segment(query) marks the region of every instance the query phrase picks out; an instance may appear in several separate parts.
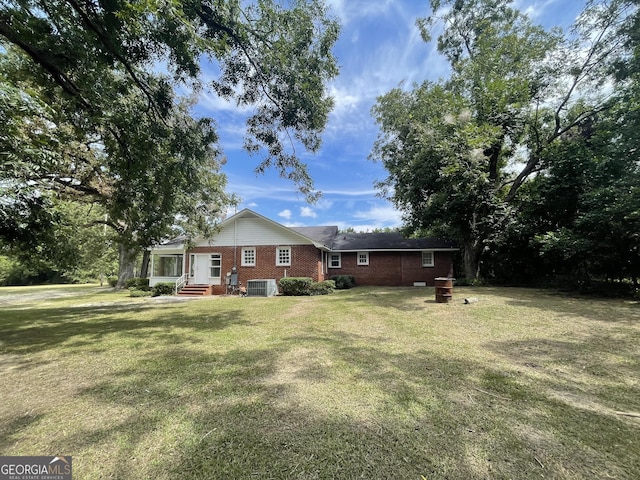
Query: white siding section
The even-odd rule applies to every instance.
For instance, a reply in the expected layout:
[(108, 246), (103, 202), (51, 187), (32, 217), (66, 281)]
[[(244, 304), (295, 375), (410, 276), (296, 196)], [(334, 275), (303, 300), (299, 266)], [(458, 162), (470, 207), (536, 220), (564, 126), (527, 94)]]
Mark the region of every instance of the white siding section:
[(155, 277), (151, 276), (149, 280), (149, 286), (152, 287), (159, 283), (175, 283), (177, 279), (177, 277)]
[(258, 217), (243, 217), (224, 225), (222, 229), (211, 241), (200, 240), (195, 244), (198, 246), (247, 246), (270, 245), (299, 245), (312, 244), (312, 242), (307, 240), (303, 237), (289, 230)]

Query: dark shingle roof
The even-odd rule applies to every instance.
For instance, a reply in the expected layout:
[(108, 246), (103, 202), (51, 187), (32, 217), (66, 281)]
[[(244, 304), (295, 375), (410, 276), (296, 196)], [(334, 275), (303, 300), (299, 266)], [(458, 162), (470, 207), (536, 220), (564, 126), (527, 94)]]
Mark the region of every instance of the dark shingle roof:
[(404, 238), (400, 233), (394, 232), (386, 232), (384, 233), (341, 233), (336, 236), (331, 246), (332, 250), (338, 251), (379, 250), (417, 250), (440, 249), (457, 249), (458, 247), (455, 242), (448, 240), (425, 238)]
[(290, 229), (326, 246), (330, 247), (338, 231), (338, 226), (311, 226), (309, 227), (290, 227)]
[(183, 248), (184, 244), (188, 237), (184, 236), (179, 236), (174, 238), (164, 241), (156, 246), (155, 248)]

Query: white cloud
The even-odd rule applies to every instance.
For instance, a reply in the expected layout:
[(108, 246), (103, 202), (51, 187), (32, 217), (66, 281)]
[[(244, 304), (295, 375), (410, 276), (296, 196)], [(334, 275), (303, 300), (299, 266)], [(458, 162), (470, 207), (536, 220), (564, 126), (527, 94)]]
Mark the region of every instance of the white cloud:
[(279, 216), (288, 220), (291, 219), (292, 214), (291, 210), (287, 209), (284, 210), (278, 213), (278, 217)]
[(300, 210), (300, 215), (303, 217), (307, 217), (316, 218), (317, 216), (317, 214), (309, 207), (301, 207)]
[(343, 26), (357, 19), (369, 16), (385, 15), (388, 11), (396, 3), (392, 0), (387, 0), (383, 1), (379, 0), (374, 1), (368, 0), (327, 0), (327, 3), (330, 8), (330, 13), (338, 17)]
[(199, 104), (205, 111), (209, 112), (228, 111), (235, 112), (239, 109), (234, 103), (224, 99), (214, 93), (205, 91), (199, 94)]
[(321, 198), (315, 205), (316, 208), (320, 210), (330, 210), (332, 207), (334, 202), (325, 198)]
[(242, 113), (246, 114), (252, 111), (254, 107), (245, 105), (240, 107), (235, 100), (228, 100), (221, 97), (214, 92), (206, 91), (207, 90), (201, 92), (198, 98), (198, 103), (205, 111), (218, 113), (223, 112)]
[(528, 16), (534, 23), (540, 24), (547, 28), (558, 26), (565, 27), (569, 26), (577, 19), (587, 2), (584, 0), (577, 1), (557, 0), (514, 0), (513, 8), (517, 9)]
[(359, 105), (363, 102), (362, 92), (353, 87), (341, 86), (334, 84), (330, 86), (330, 94), (334, 99), (335, 104), (333, 114), (337, 116), (340, 116), (351, 113), (358, 110)]
[(377, 192), (373, 189), (361, 190), (355, 190), (349, 189), (347, 190), (322, 190), (323, 194), (335, 196), (340, 197), (368, 197), (375, 196)]
[[(391, 205), (387, 206), (374, 205), (367, 210), (363, 210), (354, 212), (353, 217), (358, 220), (373, 221), (372, 224), (379, 228), (400, 226), (402, 223), (402, 214)], [(358, 228), (363, 227), (360, 224)]]
[(562, 4), (562, 7), (566, 6), (566, 0), (549, 0), (535, 1), (531, 2), (530, 0), (516, 0), (512, 6), (536, 21), (540, 21), (548, 12), (555, 10), (557, 14), (557, 7), (554, 7), (554, 4)]

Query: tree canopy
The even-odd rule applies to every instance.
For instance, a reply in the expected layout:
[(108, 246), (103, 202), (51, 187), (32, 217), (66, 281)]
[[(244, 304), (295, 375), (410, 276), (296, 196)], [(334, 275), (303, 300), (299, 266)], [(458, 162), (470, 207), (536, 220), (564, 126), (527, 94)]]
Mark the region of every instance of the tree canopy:
[[(378, 185), (384, 194), (405, 212), (405, 222), (407, 230), (452, 236), (462, 241), (465, 276), (472, 279), (482, 275), (482, 263), (522, 218), (525, 186), (546, 177), (562, 162), (567, 162), (566, 153), (571, 147), (579, 159), (583, 153), (576, 152), (576, 141), (589, 142), (607, 113), (624, 105), (623, 97), (634, 82), (614, 72), (627, 71), (632, 47), (629, 42), (638, 7), (633, 1), (590, 2), (570, 31), (546, 30), (535, 24), (506, 0), (475, 0), (467, 1), (431, 1), (432, 14), (418, 22), (423, 38), (428, 42), (436, 26), (445, 27), (437, 39), (437, 49), (450, 64), (450, 76), (437, 82), (425, 82), (408, 90), (397, 88), (379, 98), (372, 111), (381, 131), (371, 154), (372, 159), (382, 161), (390, 176)], [(607, 143), (618, 144), (623, 130), (610, 128)], [(530, 233), (529, 241), (552, 230)], [(606, 155), (623, 155), (620, 150), (609, 149)]]

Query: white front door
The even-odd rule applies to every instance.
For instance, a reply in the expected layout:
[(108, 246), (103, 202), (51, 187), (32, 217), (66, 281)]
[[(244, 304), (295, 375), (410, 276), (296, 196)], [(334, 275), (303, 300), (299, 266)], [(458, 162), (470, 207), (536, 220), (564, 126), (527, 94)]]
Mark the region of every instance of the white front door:
[(209, 284), (210, 268), (210, 256), (207, 254), (196, 254), (191, 256), (194, 260), (193, 271), (193, 280), (195, 284)]

